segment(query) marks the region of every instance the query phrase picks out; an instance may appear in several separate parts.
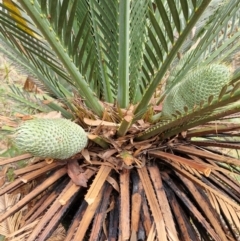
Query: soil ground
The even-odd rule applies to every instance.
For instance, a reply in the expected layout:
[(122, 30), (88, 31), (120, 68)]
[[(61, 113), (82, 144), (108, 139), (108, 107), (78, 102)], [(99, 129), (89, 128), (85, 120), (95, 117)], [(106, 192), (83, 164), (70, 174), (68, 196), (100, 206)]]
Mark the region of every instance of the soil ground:
[[(7, 95), (10, 90), (9, 86), (15, 84), (20, 84), (22, 85), (26, 79), (27, 76), (19, 71), (17, 69), (14, 65), (10, 63), (11, 62), (0, 53), (0, 128), (4, 125), (5, 125), (7, 120), (16, 119), (15, 114), (22, 111), (21, 108), (20, 104), (13, 100)], [(1, 131), (0, 132), (0, 155), (6, 151), (8, 147), (9, 139), (5, 133)]]

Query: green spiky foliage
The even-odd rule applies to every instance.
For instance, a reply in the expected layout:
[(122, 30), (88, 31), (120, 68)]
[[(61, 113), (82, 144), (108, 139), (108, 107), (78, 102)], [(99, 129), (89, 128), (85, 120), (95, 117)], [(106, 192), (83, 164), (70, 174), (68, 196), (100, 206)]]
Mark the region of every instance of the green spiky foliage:
[[(40, 112), (60, 111), (63, 117), (79, 124), (88, 134), (88, 146), (65, 162), (56, 160), (49, 164), (42, 158), (15, 172), (15, 181), (0, 188), (0, 195), (20, 191), (28, 182), (35, 181), (30, 191), (0, 216), (0, 225), (23, 207), (25, 211), (20, 218), (20, 232), (11, 235), (15, 237), (21, 234), (22, 241), (47, 240), (61, 222), (66, 226), (66, 240), (213, 240), (217, 241), (237, 240), (240, 233), (240, 185), (238, 181), (240, 160), (226, 153), (224, 148), (239, 149), (239, 123), (233, 119), (238, 118), (240, 93), (239, 84), (240, 70), (235, 61), (240, 47), (240, 34), (239, 30), (240, 0), (145, 0), (128, 1), (86, 0), (21, 0), (17, 1), (3, 0), (0, 4), (0, 49), (10, 60), (36, 79), (35, 84), (44, 90), (43, 94), (28, 93), (17, 86), (12, 86), (11, 97)], [(49, 131), (43, 128), (49, 139), (38, 143), (40, 151), (42, 147), (61, 148), (52, 142), (52, 128), (59, 128), (51, 123)], [(1, 166), (29, 157), (31, 153), (0, 161)], [(77, 144), (77, 133), (73, 133), (67, 145), (73, 147)], [(70, 157), (75, 151), (68, 154), (61, 150), (61, 156)], [(34, 224), (30, 233), (26, 231), (29, 224)], [(32, 128), (30, 139), (36, 134)]]

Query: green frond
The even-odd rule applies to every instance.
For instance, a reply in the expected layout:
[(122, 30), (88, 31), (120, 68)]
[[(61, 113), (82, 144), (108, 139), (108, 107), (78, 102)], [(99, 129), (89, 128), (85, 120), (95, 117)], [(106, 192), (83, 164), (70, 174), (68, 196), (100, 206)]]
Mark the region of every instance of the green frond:
[(225, 93), (221, 93), (217, 96), (212, 96), (206, 100), (199, 105), (195, 105), (193, 109), (184, 108), (183, 112), (178, 111), (169, 118), (164, 118), (155, 125), (142, 133), (135, 139), (139, 140), (144, 140), (153, 136), (160, 134), (161, 139), (164, 139), (170, 137), (194, 127), (220, 118), (226, 116), (239, 112), (240, 108), (239, 103), (235, 101), (240, 99), (240, 92), (239, 88), (232, 88), (232, 90), (227, 90), (224, 85), (223, 88)]
[(35, 111), (40, 112), (47, 113), (53, 110), (61, 113), (62, 116), (68, 119), (73, 119), (73, 116), (71, 112), (62, 107), (60, 103), (58, 103), (52, 98), (46, 94), (41, 94), (33, 93), (25, 91), (21, 88), (16, 85), (11, 85), (9, 86), (11, 91), (7, 93), (7, 95), (16, 101), (22, 105), (20, 106), (26, 107), (31, 110), (30, 111), (30, 112)]
[[(27, 58), (23, 53), (21, 47), (17, 42), (14, 43), (16, 43), (15, 47), (21, 50), (19, 51), (18, 51), (11, 49), (12, 46), (10, 42), (6, 42), (2, 37), (0, 34), (0, 50), (11, 60), (14, 65), (18, 66), (22, 66), (24, 72), (26, 72), (31, 75), (36, 77), (43, 83), (45, 88), (52, 94), (59, 99), (64, 99), (65, 103), (67, 103), (67, 104), (70, 109), (72, 104), (67, 100), (72, 97), (69, 86), (67, 86), (65, 81), (60, 75), (57, 79), (56, 77), (50, 69), (39, 60), (33, 57), (28, 52)], [(26, 53), (26, 51), (23, 52)], [(63, 86), (65, 85), (66, 87)]]
[(238, 68), (234, 71), (231, 83), (233, 83), (237, 82), (240, 78), (240, 68)]
[[(200, 62), (206, 65), (215, 61), (228, 61), (225, 59), (239, 50), (239, 32), (236, 28), (239, 24), (239, 1), (208, 0), (154, 1), (144, 0), (129, 2), (119, 1), (100, 1), (90, 0), (86, 1), (68, 0), (60, 1), (40, 0), (32, 2), (22, 0), (16, 3), (1, 4), (2, 10), (0, 16), (0, 36), (7, 49), (13, 48), (18, 56), (18, 61), (23, 63), (40, 80), (53, 95), (64, 101), (68, 108), (72, 110), (74, 108), (71, 100), (73, 93), (78, 93), (88, 106), (92, 110), (100, 117), (104, 110), (100, 102), (102, 100), (111, 103), (117, 103), (121, 108), (126, 108), (131, 104), (135, 104), (136, 108), (134, 112), (133, 121), (142, 116), (148, 107), (149, 103), (160, 83), (164, 80), (169, 70), (170, 74), (165, 91), (159, 98), (158, 103), (179, 82)], [(10, 50), (4, 50), (9, 56), (14, 57)], [(183, 59), (176, 60), (177, 54), (183, 55)], [(218, 14), (218, 18), (213, 17), (211, 13)]]
[(130, 19), (130, 1), (120, 1), (119, 6), (119, 54), (118, 75), (118, 93), (117, 100), (121, 108), (122, 107), (127, 107), (129, 103), (129, 60), (130, 50), (129, 45)]
[(135, 102), (139, 92), (139, 81), (140, 75), (139, 68), (141, 68), (143, 57), (146, 28), (146, 22), (147, 18), (146, 14), (148, 7), (148, 1), (144, 0), (131, 2), (112, 2), (109, 6), (109, 1), (103, 1), (99, 2), (91, 0), (89, 3), (91, 15), (95, 17), (92, 18), (93, 31), (95, 32), (95, 43), (97, 51), (100, 77), (103, 87), (103, 98), (108, 102), (112, 103), (115, 99), (119, 105), (123, 107), (127, 107), (129, 103)]
[[(10, 14), (1, 14), (1, 23), (2, 27), (1, 32), (2, 36), (10, 41), (26, 59), (31, 60), (34, 66), (44, 75), (47, 81), (50, 75), (53, 79), (55, 75), (58, 79), (58, 76), (68, 82), (76, 88), (81, 96), (85, 98), (87, 105), (91, 107), (97, 114), (101, 115), (102, 111), (102, 108), (94, 94), (89, 87), (87, 79), (88, 75), (82, 76), (80, 73), (77, 66), (73, 63), (73, 57), (70, 53), (76, 52), (73, 48), (73, 42), (71, 37), (67, 44), (67, 36), (69, 33), (66, 26), (73, 26), (73, 14), (75, 17), (76, 1), (72, 4), (72, 1), (64, 1), (63, 4), (56, 4), (53, 16), (49, 15), (51, 10), (53, 8), (52, 1), (47, 2), (43, 1), (48, 5), (41, 9), (42, 4), (37, 1), (33, 4), (28, 1), (21, 1), (21, 4), (30, 15), (31, 19), (34, 21), (39, 30), (35, 30), (33, 23), (29, 23), (28, 18), (24, 17), (27, 15), (16, 4), (21, 15), (21, 19), (28, 24), (24, 27), (29, 31), (23, 31), (13, 20)], [(31, 29), (31, 32), (39, 32), (40, 29), (42, 35), (36, 37), (28, 33)], [(3, 4), (1, 8), (8, 10)], [(44, 39), (48, 40), (46, 45), (46, 43)], [(21, 42), (21, 46), (19, 46), (19, 42)], [(42, 68), (39, 66), (45, 66)]]
[[(199, 43), (195, 46), (190, 59), (187, 62), (177, 76), (177, 82), (181, 81), (189, 70), (200, 60), (206, 64), (211, 63), (213, 60), (218, 61), (223, 60), (228, 54), (232, 52), (237, 48), (239, 48), (239, 31), (237, 30), (239, 24), (239, 20), (233, 21), (234, 18), (239, 15), (239, 9), (240, 3), (236, 0), (232, 0), (234, 1), (229, 1), (219, 4), (219, 8), (216, 12), (219, 16), (219, 18), (214, 18), (213, 14), (209, 21), (202, 29), (201, 27), (202, 33), (195, 34), (193, 40), (197, 41), (199, 37)], [(229, 35), (231, 28), (236, 28), (236, 30), (231, 32)], [(230, 28), (228, 27), (230, 23)]]
[[(175, 33), (174, 21), (172, 22), (169, 20), (172, 19), (172, 14), (170, 10), (168, 5), (163, 5), (162, 1), (157, 1), (157, 7), (154, 14), (150, 13), (152, 26), (149, 31), (150, 35), (149, 33), (149, 41), (148, 43), (150, 48), (153, 48), (159, 62), (162, 62), (157, 70), (156, 68), (154, 75), (148, 75), (147, 77), (143, 77), (148, 85), (144, 90), (143, 96), (135, 111), (137, 113), (148, 104), (158, 85), (161, 81), (181, 46), (201, 15), (207, 7), (210, 2), (211, 1), (205, 0), (199, 4), (198, 8), (194, 8), (194, 5), (190, 4), (188, 6), (190, 9), (191, 14), (180, 12), (179, 13), (181, 17), (185, 14), (184, 18), (188, 17), (187, 21), (182, 21), (182, 30), (178, 36), (174, 37)], [(178, 9), (179, 2), (175, 2), (175, 8)], [(159, 32), (159, 27), (163, 31)], [(142, 66), (146, 69), (146, 64)], [(165, 35), (159, 34), (164, 32)], [(166, 46), (165, 40), (168, 44)], [(157, 38), (153, 37), (157, 35)]]
[(10, 85), (11, 92), (7, 93), (8, 96), (14, 99), (26, 107), (30, 108), (36, 111), (45, 112), (49, 112), (50, 110), (50, 108), (49, 108), (42, 103), (44, 99), (43, 96), (42, 96), (32, 93), (25, 92), (15, 85)]
[(239, 16), (240, 18), (239, 2), (238, 5), (234, 5), (231, 12), (228, 12), (228, 13), (227, 17), (225, 13), (221, 13), (225, 18), (221, 19), (225, 21), (220, 22), (216, 23), (222, 27), (220, 29), (219, 27), (216, 31), (215, 37), (213, 39), (206, 50), (203, 52), (202, 57), (207, 64), (212, 62), (213, 61), (229, 61), (229, 57), (230, 59), (231, 60), (236, 52), (239, 51), (240, 47), (239, 40), (240, 40), (239, 27), (240, 23)]
[[(130, 79), (129, 88), (129, 97), (131, 103), (137, 103), (141, 98), (139, 85), (141, 78), (141, 71), (138, 70), (141, 68), (145, 54), (144, 54), (146, 50), (144, 44), (146, 38), (147, 30), (146, 26), (147, 24), (147, 17), (148, 7), (149, 1), (142, 0), (140, 1), (133, 1), (130, 14), (130, 18), (131, 26), (129, 39), (130, 43), (129, 64), (130, 67), (129, 72), (129, 81)], [(157, 61), (153, 62), (158, 65)]]
[(92, 24), (93, 32), (95, 39), (96, 53), (98, 57), (98, 64), (99, 79), (102, 83), (103, 88), (102, 90), (103, 98), (108, 102), (113, 103), (114, 99), (116, 96), (116, 85), (118, 58), (118, 48), (117, 44), (118, 32), (117, 20), (115, 16), (118, 14), (118, 7), (116, 3), (112, 3), (112, 6), (109, 6), (108, 1), (103, 1), (99, 2), (92, 0), (88, 1), (90, 11)]

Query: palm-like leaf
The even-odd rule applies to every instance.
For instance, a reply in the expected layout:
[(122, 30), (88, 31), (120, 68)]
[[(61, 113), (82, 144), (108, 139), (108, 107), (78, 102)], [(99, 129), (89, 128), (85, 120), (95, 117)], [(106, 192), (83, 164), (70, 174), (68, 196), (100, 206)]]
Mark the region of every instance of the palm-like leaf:
[[(0, 4), (0, 48), (9, 58), (43, 83), (48, 93), (38, 96), (20, 91), (18, 87), (12, 87), (11, 97), (38, 111), (47, 112), (52, 109), (60, 111), (64, 117), (77, 120), (84, 127), (88, 128), (90, 143), (87, 150), (83, 150), (81, 155), (77, 155), (64, 166), (56, 161), (48, 165), (41, 160), (15, 172), (16, 176), (21, 175), (21, 180), (17, 179), (0, 190), (1, 195), (40, 177), (39, 185), (1, 216), (0, 222), (10, 216), (33, 200), (35, 204), (32, 209), (27, 208), (22, 228), (37, 220), (37, 225), (26, 240), (46, 240), (53, 232), (68, 211), (73, 222), (69, 226), (65, 240), (81, 240), (85, 239), (96, 240), (108, 239), (113, 240), (155, 240), (201, 240), (235, 240), (239, 232), (239, 197), (240, 184), (234, 178), (239, 175), (239, 161), (233, 157), (220, 155), (216, 149), (205, 149), (205, 146), (239, 149), (239, 143), (228, 139), (234, 135), (238, 137), (239, 124), (226, 124), (221, 118), (231, 115), (232, 119), (239, 110), (240, 89), (239, 89), (240, 69), (234, 69), (230, 79), (217, 96), (210, 95), (192, 107), (183, 106), (183, 111), (176, 110), (170, 117), (162, 116), (159, 105), (177, 84), (182, 84), (184, 80), (200, 66), (207, 66), (215, 63), (228, 65), (240, 49), (239, 18), (239, 1), (209, 0), (147, 0), (127, 1), (87, 0), (83, 1), (73, 0), (20, 0), (15, 2), (8, 0), (2, 0)], [(0, 161), (1, 166), (29, 157), (25, 155)], [(92, 182), (90, 188), (84, 188), (88, 180)], [(41, 194), (41, 198), (36, 201), (36, 197)]]

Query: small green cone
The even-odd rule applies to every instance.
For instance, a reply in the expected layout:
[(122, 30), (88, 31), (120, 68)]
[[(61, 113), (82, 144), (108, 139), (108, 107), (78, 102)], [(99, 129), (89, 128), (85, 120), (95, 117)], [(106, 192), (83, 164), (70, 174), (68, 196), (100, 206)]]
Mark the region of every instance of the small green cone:
[(38, 119), (30, 120), (25, 122), (17, 129), (15, 139), (15, 143), (18, 148), (22, 151), (27, 152), (35, 156), (43, 158), (66, 159), (74, 155), (82, 150), (87, 144), (88, 140), (87, 135), (83, 128), (76, 124), (66, 119), (58, 118), (56, 119)]
[(184, 79), (180, 82), (175, 85), (169, 92), (165, 98), (163, 104), (162, 115), (171, 118), (172, 114), (176, 114), (176, 111), (183, 113), (185, 112), (184, 109), (186, 106), (190, 111), (196, 106), (200, 106), (201, 102), (207, 103), (209, 96), (218, 97), (222, 88), (229, 83), (231, 74), (230, 68), (223, 64), (212, 64), (207, 66), (199, 66), (190, 71)]

